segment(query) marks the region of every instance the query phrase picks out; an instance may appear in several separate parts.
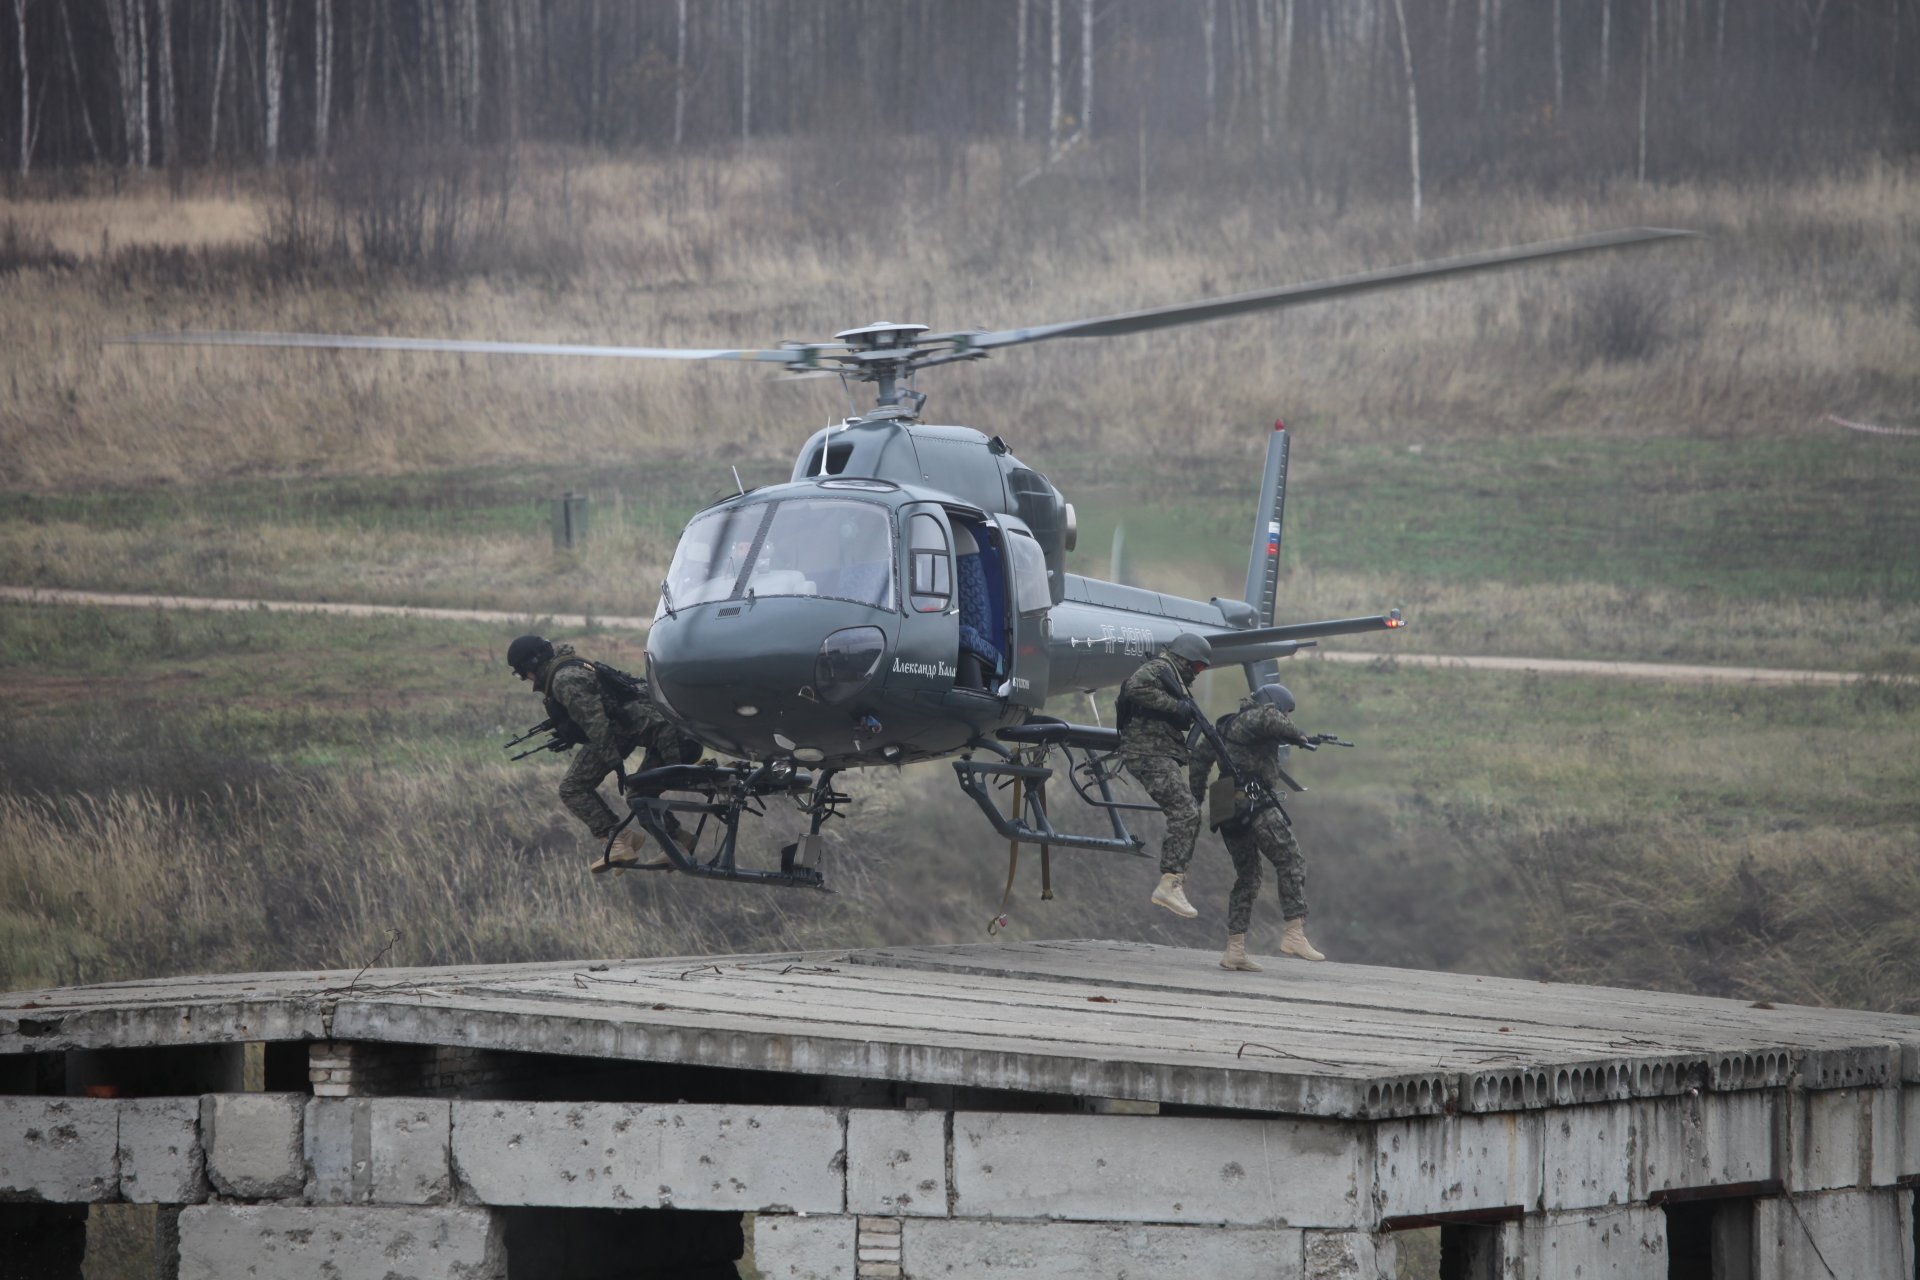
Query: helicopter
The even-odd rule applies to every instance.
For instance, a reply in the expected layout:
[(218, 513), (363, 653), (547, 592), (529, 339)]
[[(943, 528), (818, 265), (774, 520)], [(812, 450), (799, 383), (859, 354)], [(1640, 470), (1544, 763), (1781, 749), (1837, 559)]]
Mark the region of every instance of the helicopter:
[[(1038, 845), (1046, 884), (1050, 850), (1070, 847), (1146, 856), (1125, 815), (1157, 807), (1116, 797), (1118, 731), (1046, 715), (1049, 698), (1115, 686), (1180, 633), (1195, 633), (1211, 644), (1215, 665), (1240, 664), (1252, 689), (1277, 678), (1278, 662), (1326, 637), (1402, 628), (1401, 613), (1275, 624), (1290, 436), (1279, 422), (1269, 435), (1242, 599), (1193, 599), (1066, 572), (1078, 536), (1075, 509), (1046, 476), (1017, 458), (1003, 439), (969, 427), (923, 423), (919, 370), (980, 360), (1003, 348), (1066, 338), (1117, 337), (1542, 261), (1691, 237), (1691, 232), (1643, 226), (1102, 317), (1012, 329), (930, 332), (928, 325), (882, 321), (839, 331), (831, 341), (788, 342), (766, 349), (651, 348), (342, 335), (209, 332), (136, 333), (121, 342), (750, 362), (874, 385), (875, 407), (808, 435), (786, 482), (729, 494), (695, 514), (679, 536), (645, 643), (646, 684), (659, 711), (716, 757), (634, 773), (621, 783), (631, 815), (667, 857), (660, 870), (739, 883), (824, 889), (822, 828), (852, 801), (835, 783), (846, 770), (951, 759), (959, 785), (1011, 847)], [(736, 858), (741, 821), (789, 798), (809, 820), (807, 834), (780, 849), (778, 868), (744, 867)], [(1055, 826), (1049, 786), (1063, 777), (1080, 802), (1105, 817), (1105, 831)], [(721, 829), (717, 850), (701, 861), (691, 853), (709, 820)], [(690, 837), (676, 815), (698, 819)]]

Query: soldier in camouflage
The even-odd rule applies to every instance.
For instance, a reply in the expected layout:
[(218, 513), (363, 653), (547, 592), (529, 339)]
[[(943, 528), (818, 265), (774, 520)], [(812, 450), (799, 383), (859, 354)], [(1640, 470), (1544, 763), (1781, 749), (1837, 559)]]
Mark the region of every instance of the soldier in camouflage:
[[(559, 784), (559, 797), (566, 808), (586, 825), (601, 845), (620, 823), (597, 790), (608, 774), (624, 773), (624, 760), (637, 748), (645, 748), (640, 770), (681, 762), (698, 752), (698, 745), (684, 738), (646, 697), (644, 681), (638, 699), (619, 701), (608, 697), (592, 663), (578, 655), (571, 644), (556, 645), (535, 634), (517, 637), (508, 648), (508, 663), (518, 678), (531, 681), (560, 734), (577, 742), (570, 767)], [(590, 867), (596, 873), (619, 867), (671, 865), (665, 855), (657, 850), (649, 860), (643, 853), (647, 836), (631, 825)], [(689, 849), (689, 842), (669, 815), (676, 842)]]
[[(1219, 826), (1236, 871), (1236, 879), (1230, 894), (1227, 926), (1228, 944), (1219, 964), (1224, 968), (1254, 972), (1263, 968), (1245, 955), (1245, 937), (1262, 879), (1261, 857), (1274, 864), (1285, 924), (1280, 953), (1318, 962), (1325, 958), (1305, 937), (1304, 869), (1300, 849), (1284, 811), (1272, 800), (1256, 808), (1244, 792), (1239, 794), (1231, 819)], [(1288, 714), (1296, 704), (1285, 686), (1269, 683), (1243, 700), (1238, 711), (1222, 718), (1217, 727), (1234, 767), (1242, 777), (1259, 777), (1273, 795), (1282, 787), (1278, 748), (1284, 744), (1312, 749), (1315, 743), (1293, 725)], [(1205, 795), (1209, 773), (1217, 761), (1214, 745), (1203, 736), (1189, 764), (1190, 793), (1198, 804)]]
[(1166, 830), (1160, 863), (1161, 879), (1149, 900), (1186, 919), (1198, 915), (1184, 894), (1184, 877), (1200, 827), (1200, 812), (1190, 795), (1183, 772), (1187, 765), (1187, 736), (1194, 722), (1189, 700), (1192, 680), (1211, 663), (1211, 647), (1202, 636), (1184, 632), (1126, 679), (1117, 698), (1121, 763), (1166, 815)]

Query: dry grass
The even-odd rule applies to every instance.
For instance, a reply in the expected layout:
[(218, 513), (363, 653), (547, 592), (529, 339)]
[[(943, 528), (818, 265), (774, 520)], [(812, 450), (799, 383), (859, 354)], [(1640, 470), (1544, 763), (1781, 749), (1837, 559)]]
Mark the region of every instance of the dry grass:
[[(1920, 263), (1915, 173), (1885, 166), (1790, 186), (1629, 188), (1581, 197), (1450, 196), (1416, 233), (1390, 205), (1332, 216), (1244, 204), (1201, 187), (1163, 194), (1144, 220), (1118, 216), (1098, 184), (1044, 183), (1012, 192), (987, 151), (944, 186), (921, 174), (876, 208), (840, 208), (801, 159), (580, 164), (559, 155), (524, 164), (514, 222), (522, 236), (566, 237), (567, 284), (538, 269), (539, 243), (503, 254), (532, 263), (437, 286), (280, 285), (232, 257), (276, 197), (199, 195), (200, 212), (166, 243), (228, 248), (139, 268), (98, 252), (165, 225), (156, 194), (125, 202), (82, 201), (86, 263), (78, 273), (21, 272), (1, 283), (0, 342), (13, 395), (0, 424), (6, 482), (43, 487), (295, 470), (361, 473), (488, 461), (535, 461), (573, 450), (629, 460), (654, 451), (731, 456), (787, 452), (803, 430), (845, 410), (831, 384), (780, 385), (738, 370), (604, 362), (100, 348), (101, 338), (130, 330), (183, 327), (341, 331), (698, 346), (775, 342), (886, 316), (948, 326), (995, 326), (1106, 312), (1627, 223), (1668, 223), (1709, 229), (1715, 238), (1601, 265), (1542, 268), (1164, 336), (1012, 352), (983, 369), (928, 374), (937, 417), (989, 425), (1035, 456), (1093, 445), (1150, 451), (1174, 425), (1202, 453), (1230, 447), (1243, 424), (1287, 412), (1340, 439), (1585, 427), (1657, 434), (1795, 429), (1828, 410), (1867, 415), (1910, 410), (1920, 338), (1902, 290)], [(1644, 357), (1621, 360), (1567, 346), (1573, 323), (1627, 279), (1661, 291), (1660, 329)], [(6, 212), (31, 227), (63, 226), (69, 202), (14, 201)]]

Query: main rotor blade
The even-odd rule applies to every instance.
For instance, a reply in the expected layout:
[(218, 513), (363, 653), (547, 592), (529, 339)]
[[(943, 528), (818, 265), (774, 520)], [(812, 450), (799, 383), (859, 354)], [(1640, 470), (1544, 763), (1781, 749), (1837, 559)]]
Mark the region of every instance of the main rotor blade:
[(1697, 236), (1695, 232), (1657, 228), (1633, 228), (1468, 255), (1272, 289), (1103, 317), (1009, 330), (929, 336), (924, 342), (957, 341), (977, 350), (1068, 337), (1116, 336), (1212, 320), (1256, 311), (1299, 305), (1336, 297), (1555, 258)]
[(354, 349), (483, 354), (566, 356), (631, 359), (730, 360), (791, 364), (804, 361), (809, 354), (844, 348), (844, 344), (811, 344), (803, 347), (769, 350), (729, 349), (654, 348), (314, 334), (207, 331), (141, 333), (106, 339), (107, 343), (134, 344), (240, 346), (350, 350)]

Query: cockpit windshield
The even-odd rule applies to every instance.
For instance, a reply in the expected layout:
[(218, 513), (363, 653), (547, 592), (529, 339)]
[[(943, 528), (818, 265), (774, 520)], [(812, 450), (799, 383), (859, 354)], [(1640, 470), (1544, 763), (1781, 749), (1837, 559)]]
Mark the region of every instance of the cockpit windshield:
[(736, 507), (699, 518), (684, 532), (670, 568), (660, 611), (744, 596), (816, 596), (848, 600), (888, 609), (893, 607), (893, 550), (889, 509), (878, 504), (853, 500), (803, 498)]

